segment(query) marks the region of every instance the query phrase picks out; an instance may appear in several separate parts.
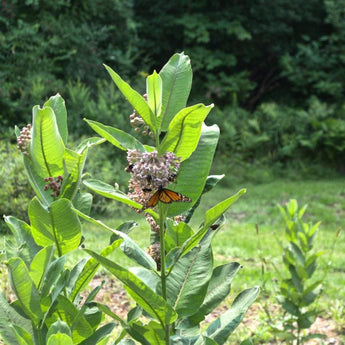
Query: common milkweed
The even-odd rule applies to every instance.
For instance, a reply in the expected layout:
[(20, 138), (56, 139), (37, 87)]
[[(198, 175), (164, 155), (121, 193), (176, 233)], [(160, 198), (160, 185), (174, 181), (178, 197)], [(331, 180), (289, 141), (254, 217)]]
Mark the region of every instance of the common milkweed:
[(152, 195), (148, 202), (146, 206), (146, 208), (153, 207), (155, 207), (159, 201), (160, 201), (166, 204), (169, 204), (173, 202), (191, 202), (191, 199), (177, 192), (164, 188), (160, 186), (158, 190)]

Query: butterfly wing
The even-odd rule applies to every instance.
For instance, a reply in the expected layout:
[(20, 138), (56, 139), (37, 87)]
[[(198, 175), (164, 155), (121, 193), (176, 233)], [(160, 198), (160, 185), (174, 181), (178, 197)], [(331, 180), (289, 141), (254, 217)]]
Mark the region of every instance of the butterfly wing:
[(162, 189), (159, 200), (164, 203), (179, 202), (191, 202), (191, 199), (177, 192), (167, 189)]
[(160, 190), (158, 190), (152, 195), (147, 204), (145, 208), (154, 207), (155, 207), (160, 199), (160, 193), (163, 191), (159, 189)]
[(173, 202), (191, 202), (191, 199), (177, 192), (168, 189), (162, 188), (160, 188), (155, 192), (149, 200), (145, 208), (154, 207), (157, 205), (158, 201), (160, 201), (166, 204), (169, 204)]

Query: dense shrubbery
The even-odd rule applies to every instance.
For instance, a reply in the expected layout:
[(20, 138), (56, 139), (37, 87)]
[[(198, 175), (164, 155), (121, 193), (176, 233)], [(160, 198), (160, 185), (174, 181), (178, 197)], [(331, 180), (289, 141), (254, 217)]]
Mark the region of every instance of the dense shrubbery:
[(2, 82), (0, 86), (0, 128), (4, 136), (9, 136), (8, 126), (27, 123), (30, 112), (30, 104), (43, 103), (50, 94), (60, 92), (66, 100), (69, 110), (69, 129), (78, 136), (89, 130), (82, 120), (84, 116), (111, 124), (114, 115), (121, 119), (117, 126), (125, 130), (130, 130), (124, 119), (132, 110), (118, 102), (120, 95), (105, 79), (102, 63), (107, 63), (143, 89), (144, 80), (138, 80), (154, 66), (159, 68), (173, 52), (183, 50), (192, 57), (194, 76), (193, 102), (214, 102), (220, 107), (215, 115), (222, 127), (223, 137), (219, 150), (228, 157), (240, 156), (248, 161), (255, 159), (282, 163), (297, 159), (331, 163), (335, 167), (343, 169), (341, 158), (345, 148), (344, 138), (345, 124), (344, 104), (345, 66), (345, 9), (341, 2), (334, 0), (289, 1), (278, 0), (268, 6), (265, 1), (220, 1), (211, 3), (205, 0), (192, 3), (181, 1), (168, 2), (160, 0), (155, 2), (115, 0), (74, 2), (70, 0), (50, 1), (3, 1), (0, 7), (0, 75)]

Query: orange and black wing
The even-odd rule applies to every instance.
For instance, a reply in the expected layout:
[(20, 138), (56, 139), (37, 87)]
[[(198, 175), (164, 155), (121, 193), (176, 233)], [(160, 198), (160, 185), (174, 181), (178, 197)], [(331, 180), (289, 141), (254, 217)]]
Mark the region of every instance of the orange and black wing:
[(146, 208), (155, 207), (160, 199), (160, 193), (163, 191), (159, 189), (159, 190), (156, 191), (151, 197), (148, 202), (146, 206)]
[(153, 195), (149, 200), (146, 207), (155, 207), (159, 201), (164, 202), (162, 203), (168, 204), (174, 202), (191, 202), (191, 199), (177, 192), (167, 189), (163, 188), (159, 188)]
[(167, 189), (162, 189), (159, 200), (164, 203), (179, 202), (191, 202), (191, 199), (177, 192)]

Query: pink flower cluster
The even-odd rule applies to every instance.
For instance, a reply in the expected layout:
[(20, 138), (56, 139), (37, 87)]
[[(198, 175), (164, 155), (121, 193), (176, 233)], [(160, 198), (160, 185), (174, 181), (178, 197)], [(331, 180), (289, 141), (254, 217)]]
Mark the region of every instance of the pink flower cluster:
[(31, 124), (26, 125), (28, 126), (23, 127), (18, 138), (17, 139), (17, 147), (23, 154), (28, 155), (28, 149), (31, 139)]
[(157, 150), (150, 152), (142, 152), (135, 150), (128, 150), (127, 157), (130, 169), (129, 170), (132, 175), (132, 179), (130, 181), (130, 189), (133, 190), (139, 188), (144, 191), (150, 191), (165, 187), (176, 180), (177, 175), (180, 165), (180, 158), (176, 158), (175, 154), (170, 152), (165, 152), (162, 156), (158, 156)]
[(54, 178), (52, 177), (48, 177), (44, 179), (45, 182), (49, 182), (45, 185), (44, 190), (46, 191), (50, 189), (52, 190), (52, 193), (50, 194), (52, 197), (56, 197), (60, 195), (60, 191), (63, 180), (63, 176), (60, 175)]

